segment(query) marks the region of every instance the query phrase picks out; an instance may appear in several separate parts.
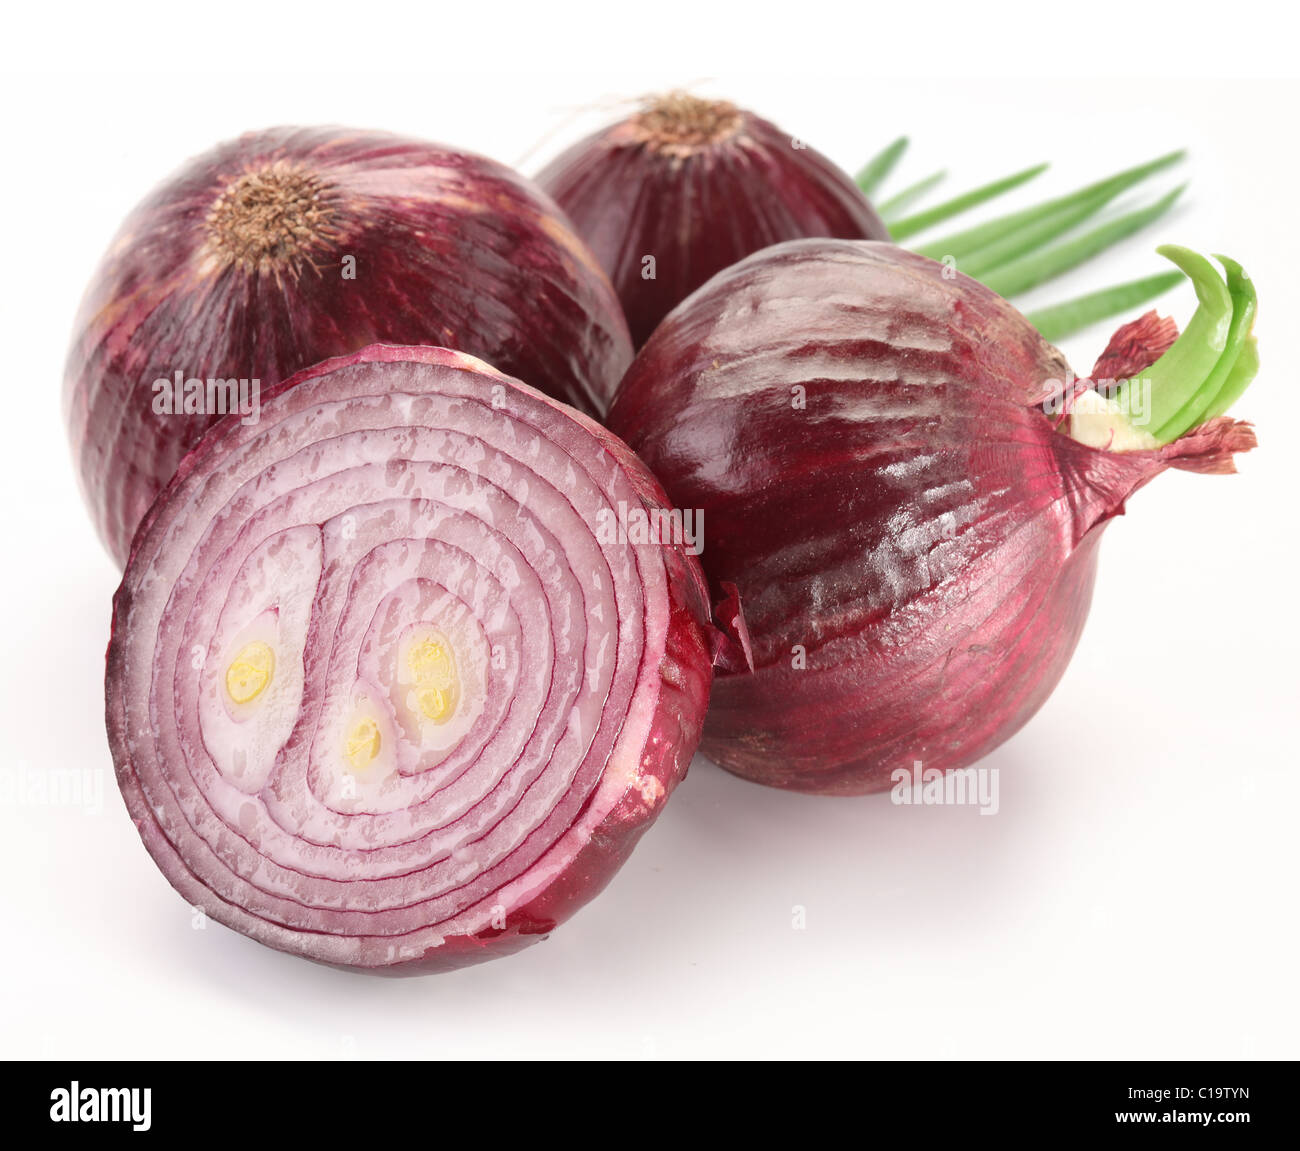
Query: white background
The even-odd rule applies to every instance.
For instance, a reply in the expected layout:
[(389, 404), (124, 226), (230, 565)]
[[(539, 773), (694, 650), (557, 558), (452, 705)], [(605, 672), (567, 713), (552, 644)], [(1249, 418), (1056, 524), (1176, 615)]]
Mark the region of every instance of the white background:
[[(471, 1057), (476, 1056), (1295, 1057), (1297, 1025), (1297, 571), (1296, 118), (1300, 85), (1284, 76), (1295, 37), (1243, 9), (1169, 10), (1147, 22), (1133, 5), (1069, 6), (1068, 24), (1045, 26), (1043, 4), (1001, 14), (988, 6), (895, 5), (895, 18), (811, 5), (538, 7), (311, 6), (225, 5), (109, 6), (41, 27), (19, 7), (0, 77), (4, 127), (4, 507), (0, 695), (5, 772), (76, 766), (101, 772), (100, 812), (11, 801), (0, 808), (0, 1057)], [(123, 214), (182, 160), (243, 129), (297, 121), (386, 128), (462, 145), (531, 171), (564, 143), (620, 114), (623, 99), (681, 84), (752, 107), (851, 169), (898, 133), (914, 145), (891, 189), (946, 166), (950, 193), (1046, 158), (1054, 169), (999, 212), (1186, 144), (1193, 160), (1158, 186), (1192, 178), (1183, 207), (1152, 230), (1025, 303), (1033, 304), (1163, 269), (1151, 248), (1165, 239), (1240, 258), (1259, 288), (1262, 374), (1235, 414), (1257, 421), (1261, 444), (1234, 478), (1165, 474), (1108, 531), (1090, 623), (1065, 680), (1031, 725), (983, 763), (1000, 771), (1000, 813), (893, 807), (886, 798), (818, 799), (766, 790), (730, 777), (702, 759), (610, 888), (547, 941), (518, 956), (451, 975), (393, 982), (325, 969), (262, 948), (214, 924), (201, 933), (149, 860), (115, 790), (102, 722), (102, 672), (115, 570), (98, 543), (76, 492), (59, 410), (63, 357), (79, 295)], [(1065, 345), (1076, 369), (1087, 371), (1107, 328)], [(1181, 289), (1159, 305), (1186, 323), (1193, 295)], [(806, 907), (806, 929), (792, 929), (794, 906)]]

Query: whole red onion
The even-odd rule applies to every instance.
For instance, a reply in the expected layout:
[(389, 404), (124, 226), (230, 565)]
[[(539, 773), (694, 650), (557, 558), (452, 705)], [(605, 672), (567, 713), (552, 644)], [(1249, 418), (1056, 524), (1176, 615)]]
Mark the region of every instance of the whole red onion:
[(671, 308), (720, 270), (771, 244), (806, 237), (888, 240), (890, 234), (855, 183), (828, 159), (767, 121), (726, 101), (708, 101), (679, 92), (648, 101), (636, 114), (573, 145), (538, 174), (538, 182), (566, 211), (609, 275), (621, 301), (636, 345), (641, 345)]
[[(446, 345), (483, 357), (501, 369), (590, 414), (601, 415), (632, 353), (626, 326), (607, 279), (552, 201), (516, 173), (483, 157), (393, 135), (331, 128), (279, 128), (244, 135), (190, 161), (147, 198), (125, 222), (90, 284), (77, 321), (66, 372), (65, 409), (84, 496), (111, 554), (124, 563), (133, 530), (183, 454), (222, 411), (255, 405), (255, 380), (262, 389), (323, 358), (353, 351), (372, 342)], [(198, 402), (185, 406), (183, 392), (191, 379)]]
[[(1233, 471), (1232, 454), (1255, 444), (1249, 426), (1220, 416), (1254, 373), (1253, 293), (1240, 269), (1228, 260), (1230, 288), (1194, 253), (1162, 248), (1195, 278), (1203, 303), (1184, 337), (1157, 360), (1171, 333), (1158, 323), (1127, 331), (1103, 361), (1154, 383), (1148, 432), (1112, 414), (1118, 400), (1074, 381), (1064, 360), (1011, 305), (972, 279), (888, 244), (809, 240), (776, 246), (721, 273), (668, 317), (640, 353), (621, 386), (607, 423), (649, 463), (678, 507), (703, 509), (708, 529), (702, 560), (715, 597), (717, 622), (732, 638), (715, 681), (702, 748), (717, 763), (752, 780), (809, 792), (852, 794), (888, 788), (892, 771), (922, 761), (927, 769), (965, 766), (997, 746), (1028, 720), (1058, 682), (1080, 634), (1090, 599), (1101, 532), (1132, 492), (1169, 467), (1212, 472)], [(1065, 424), (1043, 406), (1074, 411)]]
[(686, 771), (699, 737), (712, 672), (705, 581), (685, 541), (642, 530), (671, 520), (659, 486), (630, 450), (590, 420), (470, 357), (443, 349), (376, 347), (298, 373), (265, 398), (257, 425), (230, 416), (210, 429), (184, 461), (139, 530), (115, 604), (107, 677), (107, 724), (120, 787), (147, 849), (186, 901), (264, 944), (324, 962), (395, 974), (442, 970), (509, 953), (541, 938), (608, 882)]

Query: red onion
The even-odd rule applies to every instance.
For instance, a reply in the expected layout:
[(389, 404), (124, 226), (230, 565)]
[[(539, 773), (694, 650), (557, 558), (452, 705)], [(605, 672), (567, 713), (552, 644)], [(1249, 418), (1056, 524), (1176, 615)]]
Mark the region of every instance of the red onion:
[(1250, 426), (1221, 416), (1258, 366), (1249, 332), (1255, 299), (1243, 272), (1230, 260), (1228, 287), (1206, 261), (1182, 249), (1161, 249), (1194, 279), (1202, 304), (1184, 336), (1160, 356), (1170, 334), (1160, 323), (1125, 330), (1102, 364), (1123, 365), (1150, 385), (1146, 414), (1122, 401), (1138, 382), (1114, 390), (1074, 381), (1064, 360), (1011, 305), (974, 280), (891, 245), (813, 239), (773, 247), (720, 274), (668, 317), (638, 356), (620, 388), (608, 422), (647, 462), (678, 506), (702, 509), (709, 525), (704, 561), (720, 624), (730, 635), (714, 686), (702, 749), (725, 768), (765, 784), (812, 792), (851, 794), (888, 788), (891, 772), (920, 759), (928, 770), (966, 766), (1005, 740), (1041, 706), (1066, 667), (1088, 610), (1101, 531), (1135, 490), (1169, 467), (1209, 472), (1233, 471), (1232, 454), (1255, 445)]
[(629, 449), (591, 421), (474, 359), (445, 349), (373, 347), (296, 374), (265, 398), (257, 425), (226, 417), (188, 455), (140, 528), (115, 604), (107, 677), (107, 724), (120, 787), (146, 846), (175, 889), (213, 918), (268, 945), (327, 963), (398, 973), (447, 969), (514, 951), (543, 936), (604, 886), (685, 773), (699, 736), (711, 675), (705, 583), (685, 542), (644, 542), (615, 523), (664, 512), (662, 491)]
[(538, 182), (570, 216), (613, 281), (637, 346), (643, 343), (668, 311), (713, 275), (756, 251), (778, 242), (808, 237), (887, 240), (890, 234), (854, 182), (828, 159), (767, 121), (732, 104), (675, 93), (648, 102), (638, 113), (574, 145), (539, 173)]
[[(242, 398), (245, 412), (256, 403), (255, 380), (264, 388), (316, 361), (377, 342), (448, 345), (470, 353), (591, 414), (601, 414), (632, 353), (625, 323), (608, 281), (555, 205), (524, 178), (485, 158), (398, 136), (330, 128), (281, 128), (245, 135), (187, 163), (138, 207), (122, 226), (89, 287), (78, 318), (66, 372), (65, 407), (82, 487), (101, 535), (117, 561), (124, 562), (134, 528), (185, 452), (217, 417)], [(165, 414), (168, 403), (180, 409), (189, 380), (195, 381), (189, 414)]]

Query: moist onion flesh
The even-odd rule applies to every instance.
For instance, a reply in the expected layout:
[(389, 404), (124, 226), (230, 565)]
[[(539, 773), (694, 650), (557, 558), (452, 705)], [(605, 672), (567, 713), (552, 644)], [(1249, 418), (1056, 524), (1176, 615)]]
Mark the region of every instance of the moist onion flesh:
[(601, 415), (633, 352), (621, 310), (609, 282), (560, 210), (536, 186), (500, 164), (467, 152), (386, 133), (313, 126), (247, 133), (187, 162), (143, 201), (124, 222), (90, 283), (77, 318), (65, 373), (65, 412), (81, 487), (100, 535), (119, 565), (125, 561), (133, 530), (184, 454), (222, 413), (254, 408), (258, 393), (308, 365), (376, 342), (448, 346), (465, 351), (592, 415)]
[[(807, 239), (769, 248), (719, 274), (669, 315), (642, 349), (620, 387), (607, 424), (642, 456), (680, 506), (702, 509), (708, 521), (708, 546), (703, 555), (718, 624), (730, 637), (722, 647), (701, 750), (745, 778), (792, 790), (850, 795), (888, 788), (896, 769), (958, 769), (989, 753), (1034, 715), (1063, 674), (1087, 616), (1102, 529), (1123, 511), (1129, 495), (1169, 467), (1205, 472), (1233, 471), (1233, 453), (1254, 447), (1251, 426), (1220, 414), (1258, 367), (1248, 330), (1254, 302), (1240, 268), (1226, 259), (1236, 315), (1198, 318), (1158, 362), (1161, 331), (1145, 335), (1158, 349), (1127, 368), (1179, 386), (1164, 401), (1187, 395), (1206, 416), (1173, 440), (1123, 452), (1110, 430), (1093, 446), (1071, 437), (1059, 404), (1076, 382), (1064, 359), (1013, 306), (973, 279), (890, 244)], [(1188, 252), (1171, 249), (1192, 273), (1203, 274)], [(1230, 292), (1197, 287), (1228, 308)], [(1195, 357), (1204, 362), (1185, 380), (1174, 379)], [(1115, 403), (1089, 391), (1094, 407)]]
[(468, 356), (445, 349), (372, 347), (298, 373), (266, 398), (256, 425), (231, 417), (214, 425), (184, 461), (140, 529), (116, 599), (107, 675), (107, 722), (119, 785), (146, 847), (175, 889), (212, 918), (265, 944), (322, 962), (397, 974), (448, 969), (514, 951), (542, 937), (607, 883), (685, 773), (699, 737), (712, 672), (704, 579), (686, 542), (607, 530), (627, 508), (665, 510), (661, 488), (628, 449), (594, 422)]

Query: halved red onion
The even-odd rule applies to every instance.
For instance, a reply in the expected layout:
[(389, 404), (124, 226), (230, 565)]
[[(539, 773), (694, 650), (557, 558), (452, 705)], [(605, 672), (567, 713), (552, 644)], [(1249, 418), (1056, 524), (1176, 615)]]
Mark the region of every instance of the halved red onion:
[(1234, 471), (1232, 454), (1255, 445), (1251, 429), (1221, 414), (1254, 375), (1253, 290), (1232, 260), (1226, 287), (1204, 260), (1182, 249), (1161, 249), (1195, 279), (1203, 308), (1170, 350), (1166, 324), (1127, 326), (1101, 365), (1154, 380), (1149, 434), (1125, 422), (1119, 397), (1075, 381), (1060, 353), (1010, 304), (974, 280), (890, 244), (809, 239), (773, 247), (723, 272), (669, 315), (638, 356), (621, 385), (607, 423), (645, 459), (678, 505), (702, 509), (710, 527), (703, 563), (712, 587), (717, 622), (732, 638), (721, 653), (701, 750), (721, 765), (757, 782), (804, 791), (851, 795), (886, 788), (896, 768), (959, 768), (983, 756), (1022, 726), (1046, 699), (1066, 667), (1087, 615), (1101, 531), (1135, 490), (1169, 467), (1212, 472)]
[(502, 370), (592, 415), (602, 415), (633, 351), (617, 299), (596, 261), (552, 201), (524, 178), (493, 161), (462, 151), (384, 133), (328, 128), (278, 128), (239, 136), (188, 162), (135, 209), (119, 231), (88, 289), (76, 325), (65, 376), (65, 409), (82, 488), (101, 536), (118, 562), (124, 563), (134, 528), (183, 455), (224, 410), (255, 404), (254, 380), (262, 390), (318, 360), (378, 342), (448, 346), (485, 358)]
[(725, 101), (711, 101), (678, 92), (649, 100), (630, 117), (575, 144), (547, 166), (536, 178), (564, 209), (613, 281), (638, 348), (669, 310), (716, 273), (768, 245), (808, 237), (889, 240), (888, 230), (851, 178), (818, 151), (768, 121)]
[(472, 358), (444, 349), (375, 347), (298, 373), (265, 399), (257, 425), (230, 418), (214, 426), (187, 457), (141, 527), (116, 599), (107, 678), (107, 722), (120, 787), (146, 846), (176, 890), (215, 919), (271, 946), (331, 964), (402, 973), (445, 969), (511, 952), (543, 936), (604, 886), (685, 773), (699, 737), (711, 675), (704, 578), (685, 541), (626, 529), (630, 520), (668, 521), (659, 485), (626, 447), (590, 420)]

